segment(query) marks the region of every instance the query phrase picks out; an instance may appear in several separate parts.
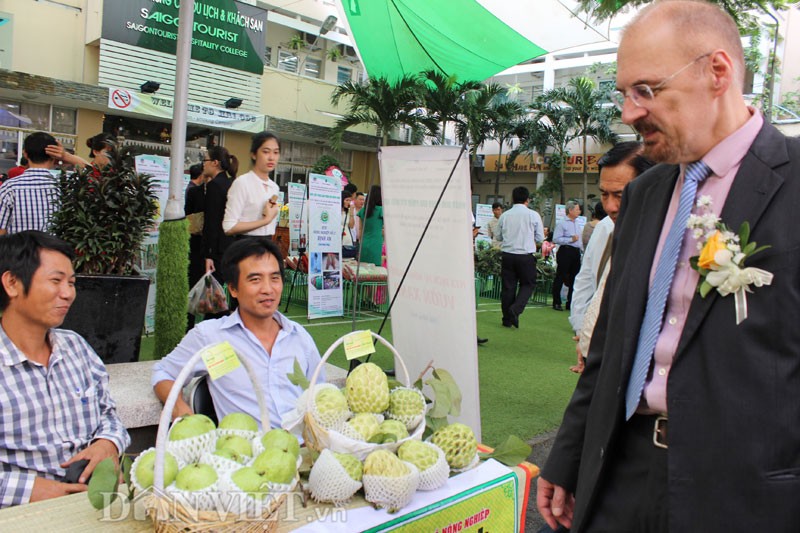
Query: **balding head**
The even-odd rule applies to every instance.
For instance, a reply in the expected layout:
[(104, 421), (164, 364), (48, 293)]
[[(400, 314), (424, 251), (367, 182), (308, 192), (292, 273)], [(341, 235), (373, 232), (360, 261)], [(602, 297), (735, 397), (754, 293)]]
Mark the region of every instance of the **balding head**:
[(734, 64), (736, 87), (743, 88), (745, 69), (743, 48), (738, 27), (732, 17), (717, 5), (703, 1), (683, 0), (660, 0), (652, 3), (640, 10), (623, 31), (623, 40), (630, 33), (642, 32), (651, 35), (654, 27), (669, 31), (673, 36), (668, 45), (677, 49), (687, 62), (703, 54), (719, 49), (725, 50)]

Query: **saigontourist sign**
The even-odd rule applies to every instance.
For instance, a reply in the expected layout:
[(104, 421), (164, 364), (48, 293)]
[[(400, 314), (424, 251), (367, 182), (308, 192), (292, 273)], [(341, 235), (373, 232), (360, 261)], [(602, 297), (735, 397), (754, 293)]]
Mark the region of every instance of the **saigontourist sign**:
[[(264, 73), (262, 57), (266, 40), (267, 10), (230, 0), (195, 0), (191, 58), (258, 74)], [(167, 53), (176, 54), (180, 0), (104, 0), (103, 10), (102, 38)]]
[[(265, 115), (188, 102), (187, 121), (191, 123), (219, 128), (256, 133), (267, 129), (267, 121)], [(140, 93), (121, 88), (109, 87), (108, 107), (114, 110), (132, 113), (138, 113), (170, 120), (173, 115), (173, 99), (169, 97)]]

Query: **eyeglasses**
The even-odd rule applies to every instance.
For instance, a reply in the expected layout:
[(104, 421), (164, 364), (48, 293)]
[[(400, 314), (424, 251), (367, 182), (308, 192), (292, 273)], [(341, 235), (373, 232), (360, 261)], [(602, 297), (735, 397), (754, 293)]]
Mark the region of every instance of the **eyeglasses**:
[(214, 159), (203, 159), (202, 162), (210, 162), (215, 161)]
[(634, 85), (625, 91), (615, 90), (610, 95), (612, 101), (619, 110), (623, 109), (626, 97), (631, 99), (634, 105), (638, 107), (647, 107), (659, 92), (664, 89), (665, 85), (697, 62), (704, 58), (709, 56), (713, 52), (709, 52), (699, 56), (679, 69), (671, 75), (664, 79), (656, 85), (652, 87), (646, 84), (640, 84)]

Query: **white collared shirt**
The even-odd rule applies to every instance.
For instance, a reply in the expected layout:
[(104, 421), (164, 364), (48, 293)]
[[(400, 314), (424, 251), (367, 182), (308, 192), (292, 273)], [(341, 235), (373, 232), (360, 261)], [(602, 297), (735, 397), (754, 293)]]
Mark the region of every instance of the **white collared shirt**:
[[(222, 225), (226, 233), (239, 222), (250, 222), (257, 221), (263, 218), (263, 209), (266, 202), (273, 196), (279, 193), (279, 186), (270, 179), (265, 181), (252, 171), (240, 176), (234, 180), (228, 192), (225, 214)], [(244, 235), (261, 236), (273, 235), (280, 216), (276, 216), (269, 224), (244, 233)]]

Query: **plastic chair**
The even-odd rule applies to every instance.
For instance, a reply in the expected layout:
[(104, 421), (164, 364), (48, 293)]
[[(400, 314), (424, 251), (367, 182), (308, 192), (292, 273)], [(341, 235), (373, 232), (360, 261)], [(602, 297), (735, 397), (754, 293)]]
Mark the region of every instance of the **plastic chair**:
[(206, 415), (214, 421), (215, 425), (218, 424), (218, 420), (208, 385), (208, 375), (197, 379), (190, 383), (188, 390), (189, 405), (194, 413)]

